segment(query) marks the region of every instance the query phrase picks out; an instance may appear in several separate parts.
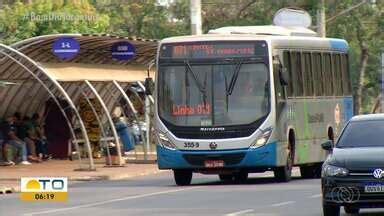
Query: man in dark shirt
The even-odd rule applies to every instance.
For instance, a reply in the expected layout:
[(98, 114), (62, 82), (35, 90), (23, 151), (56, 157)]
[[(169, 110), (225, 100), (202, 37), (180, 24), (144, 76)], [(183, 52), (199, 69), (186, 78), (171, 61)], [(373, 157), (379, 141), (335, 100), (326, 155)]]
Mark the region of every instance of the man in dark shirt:
[(26, 143), (21, 140), (21, 139), (17, 137), (17, 131), (16, 126), (14, 121), (14, 117), (8, 117), (6, 122), (3, 124), (2, 131), (4, 138), (4, 143), (5, 143), (16, 148), (18, 151), (21, 160), (20, 164), (26, 165), (30, 164), (27, 159), (27, 150)]

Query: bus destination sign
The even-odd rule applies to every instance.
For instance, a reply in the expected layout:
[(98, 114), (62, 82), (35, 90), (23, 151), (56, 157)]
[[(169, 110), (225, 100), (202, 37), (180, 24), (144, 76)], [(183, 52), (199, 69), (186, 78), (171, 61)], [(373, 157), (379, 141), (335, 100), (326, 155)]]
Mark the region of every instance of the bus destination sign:
[(227, 42), (225, 43), (220, 43), (208, 42), (206, 43), (168, 44), (162, 46), (161, 51), (161, 57), (164, 58), (212, 58), (245, 57), (251, 57), (257, 55), (267, 55), (266, 49), (267, 50), (265, 43), (232, 43)]

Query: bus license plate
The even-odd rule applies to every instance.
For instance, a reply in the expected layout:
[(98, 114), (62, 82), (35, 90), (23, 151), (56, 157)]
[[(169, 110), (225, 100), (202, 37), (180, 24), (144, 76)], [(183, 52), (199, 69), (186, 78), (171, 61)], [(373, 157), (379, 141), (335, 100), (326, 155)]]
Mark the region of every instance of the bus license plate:
[(222, 160), (209, 160), (205, 161), (205, 167), (207, 168), (211, 168), (224, 167), (224, 161)]
[(365, 192), (368, 193), (384, 193), (384, 185), (366, 185), (365, 188)]

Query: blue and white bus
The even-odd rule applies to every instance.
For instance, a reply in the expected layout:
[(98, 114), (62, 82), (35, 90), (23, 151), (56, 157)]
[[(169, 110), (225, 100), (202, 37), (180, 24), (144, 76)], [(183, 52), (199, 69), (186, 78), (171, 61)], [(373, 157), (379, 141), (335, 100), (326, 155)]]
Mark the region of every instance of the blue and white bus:
[(348, 45), (345, 40), (319, 37), (312, 31), (301, 27), (261, 26), (249, 27), (226, 27), (214, 30), (205, 35), (174, 37), (162, 40), (158, 47), (155, 100), (155, 125), (157, 137), (157, 149), (158, 165), (160, 169), (173, 169), (176, 185), (187, 185), (191, 183), (193, 173), (218, 174), (221, 180), (232, 180), (240, 182), (247, 179), (249, 173), (258, 172), (273, 171), (277, 181), (290, 181), (293, 166), (299, 166), (302, 177), (311, 178), (320, 176), (321, 166), (327, 155), (320, 146), (323, 141), (336, 139), (347, 120), (352, 117), (353, 111), (352, 94), (348, 63)]

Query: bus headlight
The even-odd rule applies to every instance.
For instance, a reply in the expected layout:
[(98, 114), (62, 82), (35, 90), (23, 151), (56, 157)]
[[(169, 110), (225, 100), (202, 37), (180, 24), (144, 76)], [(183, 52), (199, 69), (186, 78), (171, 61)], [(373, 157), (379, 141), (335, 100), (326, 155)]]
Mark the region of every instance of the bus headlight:
[(328, 176), (329, 177), (343, 177), (349, 175), (349, 170), (344, 168), (330, 165), (324, 165), (322, 169), (322, 177)]
[(177, 148), (166, 135), (166, 134), (163, 133), (158, 131), (157, 134), (158, 141), (161, 146), (168, 149), (172, 150), (176, 150)]
[(272, 128), (268, 128), (262, 131), (262, 132), (256, 139), (252, 144), (250, 147), (251, 148), (257, 148), (262, 146), (266, 144), (270, 137), (272, 133)]

